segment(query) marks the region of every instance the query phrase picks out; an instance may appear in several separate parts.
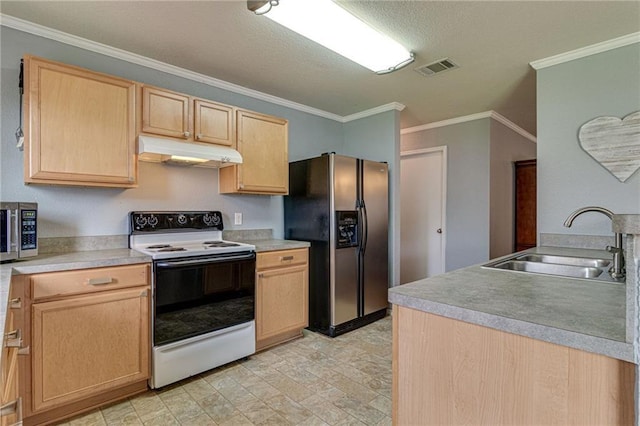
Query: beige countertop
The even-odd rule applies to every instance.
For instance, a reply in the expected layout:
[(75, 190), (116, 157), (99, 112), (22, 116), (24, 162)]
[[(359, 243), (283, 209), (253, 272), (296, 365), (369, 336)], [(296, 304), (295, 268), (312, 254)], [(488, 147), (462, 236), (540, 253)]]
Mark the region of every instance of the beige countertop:
[(310, 243), (303, 241), (286, 240), (272, 239), (261, 239), (257, 240), (244, 240), (243, 242), (254, 245), (257, 253), (261, 252), (292, 249), (306, 248), (310, 247)]
[[(57, 254), (40, 255), (30, 259), (0, 264), (0, 330), (4, 330), (11, 277), (17, 275), (73, 270), (152, 262), (151, 257), (127, 248), (118, 248), (120, 249), (80, 251)], [(257, 252), (305, 248), (310, 246), (309, 242), (274, 239), (270, 238), (252, 239), (242, 240), (247, 243), (255, 245)]]
[[(389, 301), (398, 305), (545, 341), (596, 353), (635, 363), (633, 343), (626, 340), (626, 285), (622, 283), (605, 282), (582, 279), (576, 279), (484, 268), (477, 265), (392, 288), (389, 292)], [(568, 249), (575, 255), (597, 252), (592, 250)], [(609, 256), (606, 252), (598, 251), (600, 255)]]

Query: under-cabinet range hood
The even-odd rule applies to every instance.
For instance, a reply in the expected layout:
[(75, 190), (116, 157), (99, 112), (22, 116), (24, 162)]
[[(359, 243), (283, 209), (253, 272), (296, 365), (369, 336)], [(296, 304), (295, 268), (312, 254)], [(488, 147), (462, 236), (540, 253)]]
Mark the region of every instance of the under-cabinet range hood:
[(146, 136), (140, 135), (138, 138), (138, 159), (142, 161), (157, 162), (161, 162), (174, 165), (208, 167), (216, 168), (236, 164), (240, 164), (243, 162), (242, 157), (239, 152), (231, 148), (218, 145), (189, 142)]

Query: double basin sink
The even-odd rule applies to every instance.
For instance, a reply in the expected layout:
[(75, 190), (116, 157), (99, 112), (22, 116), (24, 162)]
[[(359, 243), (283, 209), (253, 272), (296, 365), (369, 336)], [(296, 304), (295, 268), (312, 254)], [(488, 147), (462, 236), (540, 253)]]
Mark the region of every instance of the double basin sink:
[(625, 281), (612, 278), (608, 271), (612, 265), (612, 259), (571, 256), (565, 255), (519, 252), (510, 257), (500, 259), (482, 266), (486, 268), (497, 269), (528, 273), (541, 274), (602, 281), (615, 282), (623, 282)]

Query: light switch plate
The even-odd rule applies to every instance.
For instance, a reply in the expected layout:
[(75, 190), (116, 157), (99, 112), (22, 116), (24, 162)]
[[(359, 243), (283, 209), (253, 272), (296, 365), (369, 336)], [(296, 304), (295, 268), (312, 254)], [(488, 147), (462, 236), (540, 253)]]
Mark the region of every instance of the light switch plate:
[(237, 211), (234, 215), (234, 224), (237, 225), (241, 225), (242, 223), (242, 213), (238, 212)]

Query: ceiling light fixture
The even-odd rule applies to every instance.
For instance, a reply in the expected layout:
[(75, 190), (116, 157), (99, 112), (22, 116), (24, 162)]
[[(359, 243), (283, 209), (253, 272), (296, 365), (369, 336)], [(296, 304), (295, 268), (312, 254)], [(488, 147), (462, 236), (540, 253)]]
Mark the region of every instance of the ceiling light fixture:
[(272, 0), (266, 1), (268, 0), (256, 1), (248, 0), (247, 5), (248, 9), (252, 11), (257, 15), (261, 15), (265, 14), (270, 11), (273, 6), (277, 6), (279, 4), (279, 0)]
[(374, 29), (332, 1), (328, 0), (314, 0), (313, 2), (300, 0), (274, 0), (270, 1), (248, 1), (246, 6), (257, 14), (262, 14), (276, 22), (294, 31), (379, 74), (385, 74), (399, 69), (414, 61), (414, 54), (409, 51), (392, 39)]

